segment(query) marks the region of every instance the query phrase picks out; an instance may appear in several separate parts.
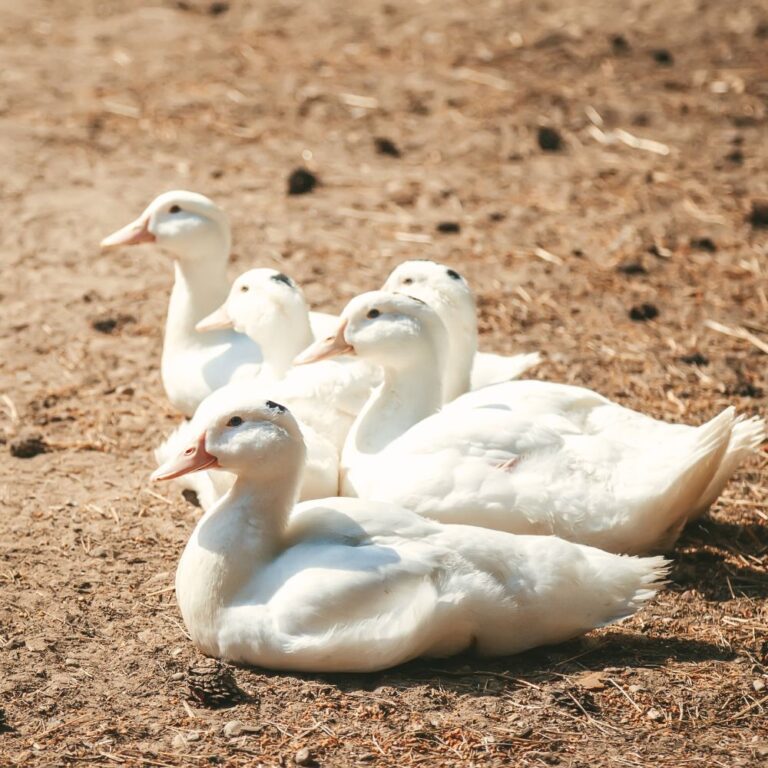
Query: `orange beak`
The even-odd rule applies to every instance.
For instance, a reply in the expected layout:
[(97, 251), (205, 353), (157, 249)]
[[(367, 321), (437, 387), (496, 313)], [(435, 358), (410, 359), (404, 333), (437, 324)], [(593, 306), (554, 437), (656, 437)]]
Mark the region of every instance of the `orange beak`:
[(170, 480), (192, 472), (219, 467), (217, 458), (207, 452), (205, 445), (206, 434), (204, 431), (197, 440), (195, 444), (187, 448), (183, 453), (159, 467), (153, 472), (150, 479), (154, 481), (161, 481)]
[(132, 222), (121, 229), (113, 233), (101, 241), (100, 247), (105, 250), (125, 245), (134, 245), (147, 242), (155, 242), (156, 238), (154, 234), (149, 231), (149, 217), (145, 217)]
[(233, 327), (234, 322), (226, 309), (225, 305), (222, 306), (197, 323), (195, 327), (198, 332), (204, 332), (222, 329), (229, 329)]
[(350, 354), (355, 354), (354, 348), (345, 340), (345, 332), (347, 325), (347, 321), (343, 319), (335, 335), (316, 342), (311, 345), (297, 356), (292, 363), (295, 365), (302, 365), (341, 355)]

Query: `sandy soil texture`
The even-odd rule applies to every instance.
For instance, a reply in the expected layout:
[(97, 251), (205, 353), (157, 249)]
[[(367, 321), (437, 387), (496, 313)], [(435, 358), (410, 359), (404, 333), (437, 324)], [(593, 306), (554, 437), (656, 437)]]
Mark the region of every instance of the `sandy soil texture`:
[[(688, 529), (677, 548), (671, 585), (636, 618), (573, 643), (508, 659), (422, 662), (377, 675), (319, 677), (207, 668), (184, 635), (172, 588), (175, 564), (198, 511), (170, 489), (149, 486), (153, 447), (177, 421), (158, 382), (162, 326), (172, 275), (170, 259), (152, 246), (100, 255), (98, 240), (134, 217), (160, 191), (183, 187), (209, 194), (229, 212), (235, 232), (232, 276), (252, 265), (278, 266), (299, 281), (318, 308), (337, 311), (357, 292), (374, 287), (404, 258), (434, 258), (462, 270), (478, 292), (483, 347), (503, 351), (542, 349), (548, 357), (535, 376), (583, 384), (655, 416), (699, 424), (731, 402), (744, 414), (768, 414), (768, 212), (760, 205), (768, 196), (768, 9), (762, 0), (668, 2), (591, 0), (254, 1), (0, 0), (0, 196), (3, 202), (0, 297), (0, 765), (281, 765), (752, 766), (768, 756), (768, 455), (764, 450), (745, 465), (706, 519)], [(288, 196), (287, 176), (301, 166), (321, 181), (309, 195)], [(711, 330), (711, 320), (737, 335)]]

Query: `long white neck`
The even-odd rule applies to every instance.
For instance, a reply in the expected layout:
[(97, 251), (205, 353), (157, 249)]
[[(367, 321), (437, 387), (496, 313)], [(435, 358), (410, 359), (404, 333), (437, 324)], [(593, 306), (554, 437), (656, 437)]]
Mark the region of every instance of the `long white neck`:
[(228, 283), (226, 273), (226, 256), (192, 260), (174, 260), (175, 280), (168, 307), (164, 345), (164, 351), (182, 346), (203, 346), (211, 343), (218, 334), (201, 334), (195, 331), (195, 325), (222, 304), (228, 293)]
[(449, 357), (444, 379), (444, 401), (449, 402), (470, 390), (471, 384), (471, 373), (478, 344), (477, 324), (474, 307), (469, 308), (463, 307), (456, 303), (444, 304), (438, 300), (433, 305), (448, 331)]
[(419, 356), (396, 367), (385, 368), (383, 382), (373, 393), (357, 417), (348, 435), (343, 451), (342, 467), (350, 467), (363, 456), (371, 456), (379, 453), (416, 423), (438, 411), (442, 404), (442, 359), (435, 348), (427, 346)]
[(299, 313), (293, 313), (297, 316), (285, 319), (270, 332), (264, 333), (248, 334), (261, 348), (264, 359), (263, 370), (276, 379), (282, 378), (291, 366), (294, 359), (314, 341), (309, 320), (309, 314), (307, 309), (300, 317)]
[(220, 612), (232, 605), (238, 595), (250, 582), (263, 565), (272, 560), (284, 545), (284, 533), (288, 517), (296, 498), (299, 475), (297, 470), (296, 475), (273, 482), (252, 482), (239, 477), (232, 488), (198, 523), (181, 557), (176, 576), (176, 593), (181, 613), (194, 642), (211, 654), (216, 654)]

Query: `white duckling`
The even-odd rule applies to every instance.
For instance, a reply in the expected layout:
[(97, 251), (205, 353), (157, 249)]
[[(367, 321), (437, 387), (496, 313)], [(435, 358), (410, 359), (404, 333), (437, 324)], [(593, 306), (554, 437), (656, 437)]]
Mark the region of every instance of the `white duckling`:
[(766, 432), (761, 419), (738, 422), (731, 407), (700, 428), (670, 425), (624, 408), (589, 390), (561, 384), (533, 381), (509, 382), (466, 394), (441, 410), (441, 376), (448, 353), (446, 330), (435, 312), (420, 300), (379, 291), (356, 296), (344, 310), (336, 338), (313, 344), (299, 359), (311, 361), (350, 351), (381, 366), (385, 380), (360, 413), (348, 436), (341, 460), (341, 493), (398, 504), (441, 522), (471, 524), (517, 533), (550, 534), (615, 552), (641, 553), (671, 546), (685, 522), (712, 500), (712, 489), (721, 486), (739, 462), (728, 458), (752, 452)]
[[(227, 329), (204, 335), (197, 334), (194, 326), (223, 302), (229, 290), (226, 269), (231, 247), (231, 230), (224, 212), (208, 198), (193, 192), (177, 190), (165, 193), (156, 198), (136, 220), (101, 241), (102, 249), (152, 243), (171, 253), (174, 259), (175, 280), (168, 308), (161, 367), (162, 380), (167, 395), (174, 407), (187, 416), (191, 416), (201, 401), (214, 390), (242, 376), (254, 376), (262, 360), (261, 349), (246, 336)], [(334, 317), (320, 313), (316, 319), (323, 338)]]
[(267, 668), (319, 672), (365, 672), (383, 669), (420, 656), (447, 656), (471, 649), (481, 655), (503, 655), (565, 640), (634, 613), (661, 586), (667, 563), (661, 558), (626, 558), (551, 537), (516, 536), (480, 528), (439, 524), (392, 505), (354, 499), (331, 498), (294, 505), (305, 451), (298, 425), (286, 408), (273, 402), (234, 401), (220, 390), (210, 397), (219, 403), (188, 450), (153, 473), (155, 479), (168, 479), (216, 465), (238, 476), (233, 488), (198, 523), (180, 559), (176, 577), (176, 595), (185, 625), (195, 646), (206, 655)]
[(445, 402), (449, 402), (467, 391), (516, 378), (541, 361), (539, 352), (506, 356), (478, 351), (478, 339), (476, 301), (472, 291), (465, 279), (455, 270), (437, 262), (426, 260), (405, 261), (395, 268), (384, 283), (382, 290), (409, 295), (425, 302), (437, 312), (448, 331), (448, 359), (445, 374)]
[(247, 335), (262, 348), (264, 362), (257, 380), (261, 389), (287, 405), (300, 421), (331, 441), (340, 451), (355, 418), (375, 387), (381, 380), (381, 372), (361, 359), (341, 357), (291, 369), (294, 358), (314, 340), (310, 324), (309, 309), (299, 286), (288, 276), (273, 269), (253, 269), (239, 276), (234, 282), (227, 298), (221, 307), (197, 325), (198, 332), (231, 328)]

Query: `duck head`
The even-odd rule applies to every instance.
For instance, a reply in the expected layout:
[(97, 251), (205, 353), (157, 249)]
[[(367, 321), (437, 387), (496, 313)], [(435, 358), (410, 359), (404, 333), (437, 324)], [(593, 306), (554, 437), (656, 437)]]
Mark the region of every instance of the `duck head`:
[(201, 332), (227, 328), (233, 328), (259, 342), (281, 329), (308, 326), (308, 307), (300, 289), (290, 277), (274, 269), (258, 268), (243, 273), (233, 283), (226, 301), (216, 310), (197, 324), (196, 329)]
[(461, 274), (454, 269), (439, 263), (427, 260), (412, 260), (401, 263), (390, 274), (383, 286), (382, 290), (405, 294), (421, 299), (440, 313), (444, 320), (443, 311), (450, 311), (468, 322), (473, 327), (476, 323), (475, 313), (476, 309), (474, 296), (468, 284)]
[(138, 218), (101, 241), (101, 248), (106, 250), (124, 245), (136, 245), (144, 243), (155, 243), (181, 261), (197, 260), (219, 256), (228, 257), (231, 245), (230, 227), (223, 211), (204, 195), (187, 191), (169, 191), (155, 198)]
[(420, 360), (431, 359), (436, 355), (442, 359), (442, 353), (447, 344), (446, 330), (437, 313), (422, 300), (414, 297), (382, 291), (375, 291), (360, 295), (351, 300), (341, 314), (339, 327), (335, 334), (310, 346), (295, 359), (294, 364), (303, 364), (338, 355), (351, 354), (360, 356), (387, 369), (395, 369), (414, 364)]
[(235, 384), (225, 386), (210, 395), (199, 407), (192, 421), (194, 431), (198, 436), (184, 451), (154, 471), (151, 477), (154, 481), (168, 480), (196, 471), (214, 468), (220, 468), (236, 474), (268, 483), (285, 474), (288, 467), (304, 466), (305, 448), (299, 425), (285, 406), (272, 401), (254, 397), (252, 385)]

